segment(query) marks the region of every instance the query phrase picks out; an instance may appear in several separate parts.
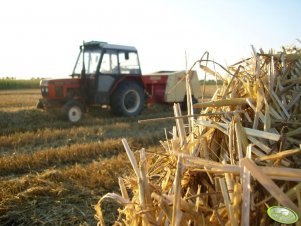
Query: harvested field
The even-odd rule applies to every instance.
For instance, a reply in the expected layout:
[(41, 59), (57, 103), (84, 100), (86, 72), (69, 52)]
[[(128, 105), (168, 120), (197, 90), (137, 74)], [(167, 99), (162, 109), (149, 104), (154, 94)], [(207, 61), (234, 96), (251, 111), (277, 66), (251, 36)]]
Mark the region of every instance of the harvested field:
[[(150, 151), (157, 152), (160, 147), (159, 141), (165, 138), (164, 127), (169, 131), (172, 127), (169, 122), (160, 122), (149, 125), (141, 125), (136, 121), (153, 117), (163, 117), (172, 115), (172, 106), (149, 105), (140, 116), (133, 118), (114, 117), (109, 111), (95, 108), (89, 110), (89, 112), (79, 124), (73, 126), (58, 115), (38, 110), (34, 107), (40, 95), (40, 90), (29, 89), (29, 90), (0, 90), (0, 205), (0, 225), (96, 225), (94, 206), (101, 196), (109, 192), (119, 192), (118, 177), (129, 174), (130, 164), (123, 147), (121, 139), (126, 138), (133, 149), (139, 149), (146, 146)], [(115, 221), (117, 216), (116, 210), (118, 206), (115, 202), (106, 202), (104, 209), (106, 214), (105, 221), (109, 225)]]

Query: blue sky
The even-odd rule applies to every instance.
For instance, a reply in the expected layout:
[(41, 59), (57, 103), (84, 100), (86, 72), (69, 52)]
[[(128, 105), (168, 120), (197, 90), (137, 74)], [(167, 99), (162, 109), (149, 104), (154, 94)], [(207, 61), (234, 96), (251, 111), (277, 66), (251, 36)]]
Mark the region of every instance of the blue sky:
[(46, 0), (42, 1), (34, 0), (12, 0), (0, 2), (0, 76), (13, 76), (19, 78), (44, 77), (66, 77), (71, 73), (82, 41), (98, 40), (116, 44), (135, 45), (139, 52), (141, 65), (143, 73), (148, 73), (159, 70), (178, 70), (185, 69), (185, 50), (188, 57), (188, 66), (201, 57), (205, 51), (209, 51), (211, 57), (224, 65), (234, 63), (240, 59), (251, 55), (251, 43), (257, 49), (262, 48), (267, 51), (271, 48), (278, 50), (283, 45), (301, 45), (296, 39), (301, 39), (300, 23), (301, 19), (301, 1), (295, 0), (282, 1), (274, 0), (259, 1), (235, 0), (181, 0), (154, 0), (150, 1), (140, 0), (116, 1), (90, 0), (80, 1)]

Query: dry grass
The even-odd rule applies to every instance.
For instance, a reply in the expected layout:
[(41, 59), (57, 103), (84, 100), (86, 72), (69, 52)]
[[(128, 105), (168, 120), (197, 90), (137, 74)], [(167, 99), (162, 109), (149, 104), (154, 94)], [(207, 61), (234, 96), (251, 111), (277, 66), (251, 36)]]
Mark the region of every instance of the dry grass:
[[(204, 98), (211, 98), (216, 91), (216, 90), (222, 86), (219, 85), (211, 84), (209, 85), (205, 85), (204, 94)], [(201, 92), (203, 92), (203, 85), (201, 85)]]
[[(109, 159), (98, 161), (83, 165), (78, 164), (60, 169), (48, 169), (39, 174), (30, 174), (14, 179), (5, 179), (0, 182), (0, 193), (1, 197), (0, 218), (1, 225), (39, 225), (43, 224), (52, 225), (96, 225), (93, 217), (94, 213), (92, 207), (97, 201), (98, 196), (109, 190), (116, 190), (116, 178), (126, 172), (129, 167), (124, 154), (120, 154)], [(108, 204), (107, 213), (112, 210), (112, 206)], [(121, 168), (120, 162), (125, 162)], [(108, 219), (109, 222), (114, 219)]]
[[(0, 97), (1, 95), (0, 102), (0, 109), (5, 109), (6, 112), (18, 111), (23, 110), (29, 109), (36, 104), (37, 100), (40, 98), (40, 94), (39, 90), (35, 89), (33, 90), (0, 90)], [(22, 98), (20, 98), (20, 95), (22, 95)]]

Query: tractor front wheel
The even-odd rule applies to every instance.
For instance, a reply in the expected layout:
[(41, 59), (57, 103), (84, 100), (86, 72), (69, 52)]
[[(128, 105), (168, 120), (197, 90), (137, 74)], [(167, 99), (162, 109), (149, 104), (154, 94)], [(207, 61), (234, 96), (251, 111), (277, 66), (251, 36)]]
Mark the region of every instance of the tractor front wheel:
[(42, 102), (39, 100), (36, 105), (36, 108), (39, 109), (45, 109), (45, 108)]
[(66, 115), (68, 120), (73, 123), (77, 123), (78, 122), (82, 119), (83, 115), (83, 111), (84, 107), (83, 106), (80, 102), (76, 101), (68, 101), (64, 106), (63, 111), (64, 109), (64, 114)]
[(114, 114), (118, 116), (135, 116), (139, 114), (142, 110), (144, 106), (145, 101), (144, 96), (144, 91), (142, 87), (143, 86), (141, 86), (135, 82), (126, 81), (119, 85), (119, 86), (115, 91), (111, 97), (111, 108)]

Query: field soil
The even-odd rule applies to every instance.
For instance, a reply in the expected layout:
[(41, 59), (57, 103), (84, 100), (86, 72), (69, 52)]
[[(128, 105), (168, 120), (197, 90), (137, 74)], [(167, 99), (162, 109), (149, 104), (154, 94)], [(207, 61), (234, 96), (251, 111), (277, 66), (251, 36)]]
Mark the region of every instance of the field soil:
[[(159, 141), (170, 135), (169, 133), (174, 125), (174, 121), (164, 121), (142, 124), (138, 124), (138, 120), (163, 117), (173, 115), (172, 106), (164, 105), (153, 105), (146, 107), (139, 116), (130, 118), (113, 116), (108, 109), (90, 108), (81, 122), (75, 125), (69, 123), (59, 112), (47, 112), (34, 108), (40, 96), (39, 90), (12, 90), (8, 91), (0, 91), (0, 225), (96, 225), (97, 221), (94, 217), (95, 213), (94, 206), (101, 196), (109, 192), (120, 193), (118, 185), (118, 177), (129, 175), (132, 170), (121, 142), (121, 138), (126, 138), (132, 150), (137, 151), (143, 147), (150, 152), (155, 152), (161, 148)], [(114, 222), (118, 205), (112, 201), (106, 201), (103, 205), (104, 214), (106, 223), (110, 225)]]

